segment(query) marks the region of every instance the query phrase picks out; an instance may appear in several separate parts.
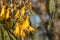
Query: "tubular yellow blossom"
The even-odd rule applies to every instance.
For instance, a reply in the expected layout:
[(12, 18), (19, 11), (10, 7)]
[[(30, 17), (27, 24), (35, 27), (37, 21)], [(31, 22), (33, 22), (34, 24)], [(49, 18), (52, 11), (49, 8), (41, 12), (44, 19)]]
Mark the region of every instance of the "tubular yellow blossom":
[(14, 17), (16, 19), (20, 17), (20, 10), (18, 9)]
[(21, 36), (25, 36), (25, 33), (22, 29), (21, 32)]
[(20, 36), (21, 36), (21, 32), (20, 29), (21, 31), (19, 23), (16, 23), (15, 27), (16, 25), (16, 28), (14, 32), (15, 35)]
[(25, 36), (25, 32), (23, 30), (21, 26), (20, 28), (20, 23), (16, 23), (16, 27), (15, 32), (14, 30), (15, 35), (20, 36)]
[(27, 16), (26, 21), (23, 22), (23, 28), (26, 30), (29, 25), (29, 16)]
[(23, 7), (22, 7), (21, 11), (23, 12), (21, 12), (23, 16), (24, 16), (26, 12), (25, 8), (26, 9), (28, 8), (25, 6)]
[(5, 13), (5, 10), (6, 6), (5, 5), (2, 7), (1, 14), (2, 15), (6, 14)]
[(35, 29), (33, 27), (29, 26), (28, 29), (28, 31), (35, 31)]
[(24, 17), (25, 11), (25, 10), (26, 9), (22, 8), (22, 12), (21, 12)]
[(14, 4), (14, 9), (15, 11), (17, 6), (15, 2)]
[(3, 21), (5, 17), (5, 15), (6, 9), (5, 11), (6, 6), (4, 5), (3, 5), (0, 16), (0, 21)]
[(6, 15), (6, 19), (10, 18), (10, 8), (8, 8), (7, 11)]
[(16, 8), (20, 6), (19, 4), (17, 5), (14, 1), (14, 10), (18, 9)]

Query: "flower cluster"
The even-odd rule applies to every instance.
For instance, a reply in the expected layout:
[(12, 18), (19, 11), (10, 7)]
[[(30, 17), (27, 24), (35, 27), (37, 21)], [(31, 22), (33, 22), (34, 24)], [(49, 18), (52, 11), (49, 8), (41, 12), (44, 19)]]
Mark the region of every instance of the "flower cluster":
[[(13, 33), (17, 36), (21, 37), (20, 36), (26, 37), (24, 36), (26, 36), (26, 32), (31, 32), (36, 30), (30, 25), (30, 18), (28, 14), (25, 12), (28, 10), (32, 10), (32, 4), (30, 1), (29, 5), (26, 5), (24, 1), (20, 1), (23, 3), (23, 7), (21, 4), (16, 4), (14, 3), (13, 7), (14, 5), (13, 9), (10, 4), (9, 6), (6, 4), (2, 5), (1, 10), (0, 17), (0, 21), (5, 21), (8, 26), (12, 27), (13, 25), (12, 19), (13, 21), (13, 19), (16, 20), (15, 24), (14, 28), (15, 26), (15, 29)], [(7, 3), (4, 1), (3, 1), (3, 2)], [(21, 6), (22, 6), (22, 7), (21, 8)], [(33, 12), (34, 11), (32, 11), (32, 12)], [(12, 16), (12, 14), (13, 14), (13, 15)]]

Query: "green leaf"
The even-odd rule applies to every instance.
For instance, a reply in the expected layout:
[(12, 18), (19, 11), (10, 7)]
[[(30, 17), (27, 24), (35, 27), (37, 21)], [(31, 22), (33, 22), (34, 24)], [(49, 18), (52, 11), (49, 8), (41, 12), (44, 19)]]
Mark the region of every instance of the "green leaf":
[(7, 31), (3, 28), (5, 27), (2, 27), (3, 37), (4, 40), (10, 40), (10, 38)]
[(0, 27), (0, 40), (2, 40), (2, 31)]
[(50, 0), (49, 7), (50, 14), (55, 13), (56, 9), (55, 5), (55, 1), (54, 0)]
[(16, 40), (16, 39), (10, 32), (9, 36), (13, 39), (11, 40)]
[(51, 26), (49, 21), (49, 23), (47, 29), (50, 30)]

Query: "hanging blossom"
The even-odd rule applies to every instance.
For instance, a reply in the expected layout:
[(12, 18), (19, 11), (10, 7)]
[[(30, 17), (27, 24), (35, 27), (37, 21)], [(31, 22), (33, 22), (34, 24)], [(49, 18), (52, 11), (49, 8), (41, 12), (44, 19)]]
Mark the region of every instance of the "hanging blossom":
[[(27, 32), (32, 32), (36, 30), (30, 25), (30, 17), (27, 14), (25, 14), (26, 13), (27, 8), (25, 4), (24, 7), (22, 7), (20, 13), (19, 12), (18, 10), (17, 13), (15, 14), (15, 18), (18, 18), (17, 22), (17, 21), (15, 26), (16, 27), (14, 31), (14, 34), (18, 36), (24, 36), (25, 37), (26, 36), (26, 30)], [(18, 9), (19, 10), (19, 9)], [(19, 15), (20, 14), (20, 15)], [(18, 16), (17, 15), (18, 15)], [(22, 15), (22, 16), (21, 16)]]

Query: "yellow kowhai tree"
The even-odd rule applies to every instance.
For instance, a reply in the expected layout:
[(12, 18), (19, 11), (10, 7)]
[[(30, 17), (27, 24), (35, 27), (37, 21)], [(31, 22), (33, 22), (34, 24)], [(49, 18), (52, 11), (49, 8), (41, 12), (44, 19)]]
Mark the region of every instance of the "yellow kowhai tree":
[[(8, 31), (9, 30), (10, 30), (10, 27), (14, 26), (13, 27), (14, 29), (14, 32), (13, 32), (16, 36), (20, 37), (24, 36), (23, 37), (27, 36), (26, 32), (30, 32), (28, 33), (35, 31), (35, 30), (30, 24), (30, 18), (26, 13), (27, 7), (24, 3), (24, 5), (21, 9), (17, 9), (20, 5), (18, 4), (17, 6), (15, 3), (14, 7), (15, 6), (14, 10), (16, 11), (16, 9), (18, 10), (17, 11), (14, 16), (14, 18), (12, 18), (11, 13), (11, 8), (9, 6), (8, 8), (7, 5), (3, 5), (0, 15), (0, 21), (1, 21), (5, 22), (6, 28), (9, 28)], [(16, 20), (15, 24), (14, 22), (15, 25), (13, 25), (13, 24), (12, 20)], [(7, 8), (6, 10), (6, 6)], [(5, 28), (4, 26), (3, 28)], [(12, 28), (11, 27), (12, 30), (13, 30)]]

